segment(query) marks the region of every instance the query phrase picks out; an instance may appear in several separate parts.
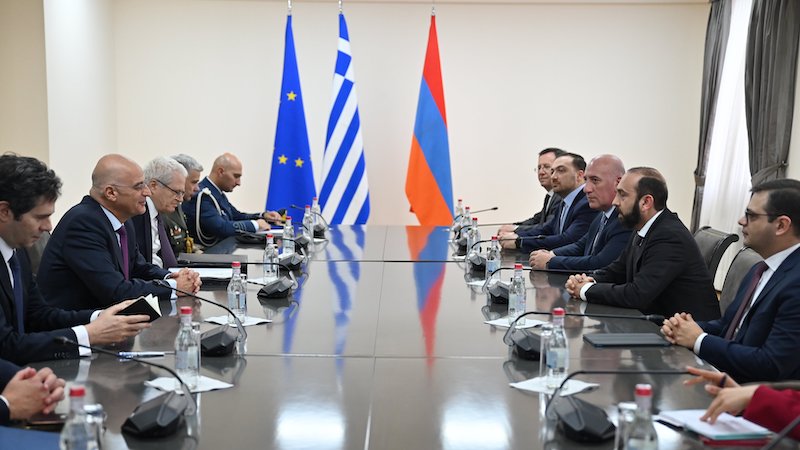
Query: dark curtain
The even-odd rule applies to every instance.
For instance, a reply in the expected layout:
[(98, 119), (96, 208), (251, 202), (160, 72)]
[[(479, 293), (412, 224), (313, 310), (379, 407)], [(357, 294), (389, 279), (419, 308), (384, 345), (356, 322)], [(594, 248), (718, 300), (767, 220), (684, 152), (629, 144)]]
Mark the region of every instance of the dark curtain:
[(695, 187), (691, 226), (693, 232), (698, 229), (701, 209), (710, 141), (715, 107), (718, 94), (718, 86), (721, 75), (730, 26), (731, 8), (732, 0), (714, 0), (711, 5), (706, 34), (702, 83), (700, 129), (698, 151), (697, 166), (694, 172), (695, 178)]
[(751, 181), (755, 185), (764, 181), (785, 177), (793, 117), (798, 44), (800, 32), (800, 2), (796, 0), (754, 0), (747, 43), (745, 78), (745, 103), (749, 140), (749, 154)]

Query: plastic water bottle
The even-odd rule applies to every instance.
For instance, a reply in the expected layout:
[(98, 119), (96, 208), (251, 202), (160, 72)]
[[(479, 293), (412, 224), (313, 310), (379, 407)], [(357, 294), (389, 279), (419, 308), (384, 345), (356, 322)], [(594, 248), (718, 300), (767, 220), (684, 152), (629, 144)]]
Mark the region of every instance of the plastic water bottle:
[(658, 450), (658, 440), (651, 413), (652, 399), (652, 387), (648, 384), (637, 384), (635, 388), (635, 399), (637, 406), (636, 414), (633, 424), (628, 433), (625, 448), (627, 450)]
[(463, 200), (459, 198), (456, 205), (454, 212), (454, 216), (456, 220), (460, 220), (464, 213), (464, 209)]
[(318, 197), (313, 197), (312, 202), (311, 209), (312, 215), (313, 213), (314, 225), (316, 226), (318, 221), (321, 214), (321, 209), (318, 201)]
[(272, 234), (267, 234), (263, 260), (264, 267), (263, 269), (263, 273), (265, 280), (275, 278), (277, 275), (278, 253), (274, 243), (274, 238)]
[[(246, 295), (247, 291), (246, 286), (241, 274), (241, 263), (235, 260), (232, 264), (233, 273), (227, 289), (228, 299), (228, 306), (243, 323), (246, 319), (247, 305)], [(229, 316), (229, 324), (235, 324), (235, 320)]]
[(84, 407), (85, 401), (85, 387), (76, 385), (70, 388), (70, 412), (68, 418), (63, 427), (60, 435), (59, 444), (61, 450), (97, 450), (99, 447), (98, 438), (94, 426), (89, 423)]
[(292, 220), (290, 216), (286, 216), (282, 235), (283, 241), (283, 254), (291, 254), (295, 252), (294, 229), (292, 224)]
[(501, 250), (497, 236), (492, 236), (490, 246), (487, 252), (486, 261), (486, 270), (485, 279), (498, 279), (501, 275), (498, 273), (492, 273), (499, 269), (501, 265)]
[(546, 360), (547, 368), (547, 387), (555, 389), (561, 384), (566, 377), (568, 372), (569, 354), (564, 326), (565, 310), (562, 308), (554, 308), (552, 311), (552, 318), (553, 330), (548, 343)]
[(471, 226), (472, 222), (472, 220), (470, 211), (471, 207), (467, 206), (465, 207), (464, 208), (464, 213), (462, 217), (461, 218), (461, 223), (462, 233), (466, 231), (467, 228)]
[(310, 205), (306, 205), (304, 214), (302, 222), (302, 235), (308, 238), (313, 243), (314, 216), (311, 212), (311, 208)]
[(479, 231), (478, 227), (477, 218), (473, 218), (471, 225), (467, 230), (467, 237), (466, 241), (467, 249), (467, 259), (474, 254), (480, 254), (480, 246), (476, 244), (481, 240)]
[(547, 368), (546, 361), (549, 342), (553, 330), (553, 326), (551, 322), (547, 322), (542, 324), (540, 334), (540, 351), (539, 372), (539, 376), (547, 376)]
[(178, 375), (190, 389), (196, 388), (199, 380), (200, 357), (199, 340), (194, 331), (192, 321), (192, 308), (188, 306), (184, 306), (180, 308), (180, 317), (181, 325), (175, 340), (175, 369)]
[[(526, 291), (525, 282), (523, 276), (522, 264), (515, 264), (514, 272), (509, 289), (509, 324), (511, 324), (516, 318), (525, 313), (526, 309)], [(525, 325), (525, 318), (521, 318), (516, 325), (518, 327)]]

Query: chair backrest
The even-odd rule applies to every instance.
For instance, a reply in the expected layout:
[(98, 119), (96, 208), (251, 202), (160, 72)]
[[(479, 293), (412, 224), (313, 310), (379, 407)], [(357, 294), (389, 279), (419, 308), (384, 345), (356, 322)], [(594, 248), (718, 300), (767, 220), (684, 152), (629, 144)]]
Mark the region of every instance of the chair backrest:
[(723, 314), (734, 300), (743, 279), (753, 265), (764, 259), (752, 249), (745, 247), (740, 250), (735, 256), (726, 275), (720, 297), (720, 309)]
[(43, 253), (51, 235), (51, 232), (44, 231), (36, 243), (27, 249), (27, 251), (31, 264), (31, 271), (34, 277), (38, 274), (38, 270), (41, 260)]
[(694, 234), (694, 238), (700, 250), (712, 278), (714, 278), (722, 256), (729, 246), (740, 239), (736, 233), (725, 233), (705, 225)]

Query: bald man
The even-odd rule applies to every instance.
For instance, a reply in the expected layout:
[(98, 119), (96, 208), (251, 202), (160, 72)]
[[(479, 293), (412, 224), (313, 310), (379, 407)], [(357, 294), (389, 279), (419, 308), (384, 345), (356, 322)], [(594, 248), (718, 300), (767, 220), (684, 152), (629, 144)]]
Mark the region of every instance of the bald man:
[(197, 273), (186, 269), (174, 274), (147, 262), (138, 250), (134, 225), (128, 220), (145, 212), (147, 197), (152, 194), (144, 181), (143, 171), (135, 162), (121, 155), (112, 154), (101, 157), (92, 173), (92, 184), (89, 195), (65, 214), (58, 223), (44, 251), (38, 277), (40, 289), (48, 302), (66, 309), (74, 310), (103, 308), (125, 300), (149, 294), (157, 295), (162, 299), (169, 299), (173, 293), (170, 289), (155, 285), (151, 280), (166, 279), (175, 287), (185, 291), (196, 292), (201, 285)]
[(210, 246), (229, 236), (234, 236), (238, 231), (253, 232), (269, 229), (269, 222), (276, 222), (282, 220), (280, 213), (267, 211), (259, 213), (244, 213), (235, 208), (228, 200), (225, 194), (241, 184), (242, 170), (242, 162), (234, 155), (226, 152), (215, 160), (208, 176), (199, 183), (200, 191), (188, 201), (182, 203), (182, 208), (185, 214), (189, 232), (196, 242), (206, 246)]

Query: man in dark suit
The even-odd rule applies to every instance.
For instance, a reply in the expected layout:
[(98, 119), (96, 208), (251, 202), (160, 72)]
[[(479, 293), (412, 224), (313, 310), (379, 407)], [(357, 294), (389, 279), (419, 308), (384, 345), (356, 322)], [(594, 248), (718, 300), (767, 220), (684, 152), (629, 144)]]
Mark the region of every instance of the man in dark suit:
[(199, 291), (200, 281), (196, 272), (185, 270), (171, 274), (167, 271), (145, 261), (138, 249), (134, 227), (129, 219), (144, 212), (150, 190), (144, 182), (142, 170), (135, 162), (121, 155), (111, 154), (100, 158), (92, 174), (92, 186), (88, 195), (61, 218), (45, 248), (38, 276), (40, 289), (49, 303), (70, 310), (103, 308), (126, 299), (134, 299), (142, 295), (153, 294), (166, 299), (170, 298), (172, 290), (156, 285), (151, 280), (166, 279), (182, 290), (193, 292)]
[(539, 152), (538, 156), (537, 175), (539, 184), (547, 191), (542, 209), (529, 218), (515, 223), (501, 226), (497, 233), (498, 237), (503, 238), (506, 234), (516, 232), (518, 228), (524, 229), (545, 223), (553, 217), (562, 199), (552, 190), (552, 165), (556, 158), (566, 153), (566, 152), (558, 148), (545, 148)]
[(73, 345), (65, 345), (55, 342), (55, 337), (65, 337), (85, 345), (102, 345), (120, 341), (137, 334), (139, 330), (148, 326), (147, 316), (120, 316), (115, 313), (127, 304), (113, 307), (106, 311), (67, 311), (46, 304), (41, 296), (36, 282), (33, 278), (26, 249), (34, 244), (43, 232), (49, 232), (52, 228), (50, 220), (61, 185), (59, 178), (42, 162), (32, 158), (7, 154), (0, 156), (0, 253), (2, 260), (0, 267), (0, 358), (20, 364), (38, 361), (76, 357), (92, 353)]
[(756, 264), (742, 281), (736, 297), (720, 320), (704, 321), (690, 314), (678, 314), (665, 320), (662, 331), (671, 342), (691, 349), (702, 358), (741, 382), (800, 379), (800, 359), (796, 356), (800, 345), (800, 225), (800, 180), (782, 179), (765, 182), (752, 188), (752, 195), (744, 215), (739, 221), (745, 245), (750, 247), (764, 258), (763, 262)]
[(692, 235), (676, 215), (666, 207), (668, 190), (663, 176), (655, 169), (643, 167), (628, 170), (619, 182), (614, 203), (625, 226), (635, 229), (624, 252), (610, 265), (596, 272), (594, 277), (589, 277), (584, 274), (570, 276), (565, 286), (572, 296), (589, 302), (637, 309), (646, 314), (658, 314), (669, 316), (677, 312), (686, 311), (703, 320), (717, 319), (720, 315), (718, 303), (710, 275)]
[(185, 193), (184, 189), (187, 172), (183, 166), (171, 158), (165, 157), (157, 157), (149, 162), (144, 168), (144, 180), (152, 194), (146, 199), (146, 209), (144, 215), (134, 216), (131, 220), (135, 228), (138, 248), (147, 262), (163, 268), (177, 267), (177, 260), (170, 243), (163, 217), (167, 214), (174, 212), (184, 197)]
[(241, 184), (242, 170), (242, 164), (236, 156), (229, 153), (225, 153), (216, 159), (208, 176), (201, 181), (199, 185), (200, 190), (190, 201), (182, 203), (182, 208), (185, 214), (190, 233), (196, 242), (206, 246), (210, 246), (227, 237), (236, 235), (237, 231), (253, 232), (270, 229), (269, 221), (275, 222), (282, 220), (281, 214), (273, 211), (267, 211), (260, 213), (244, 213), (235, 208), (228, 200), (224, 192), (230, 192)]
[(503, 247), (509, 249), (520, 249), (527, 252), (540, 249), (552, 249), (573, 243), (586, 233), (591, 223), (598, 214), (590, 208), (583, 189), (586, 164), (585, 160), (579, 155), (571, 153), (567, 153), (555, 159), (553, 164), (552, 183), (554, 192), (563, 197), (553, 218), (545, 224), (524, 229), (519, 229), (517, 233), (508, 233), (502, 240)]
[(538, 249), (530, 254), (529, 261), (532, 268), (583, 271), (592, 271), (606, 266), (615, 260), (625, 248), (631, 232), (629, 228), (624, 227), (618, 219), (618, 211), (612, 203), (616, 193), (616, 188), (625, 171), (623, 163), (618, 157), (611, 155), (601, 155), (591, 160), (585, 174), (586, 181), (584, 189), (590, 208), (600, 212), (590, 226), (588, 232), (575, 243), (557, 248), (551, 251)]
[(32, 368), (21, 369), (15, 365), (0, 359), (0, 425), (7, 425), (10, 421), (28, 419), (39, 413), (50, 414), (64, 397), (64, 391), (65, 381), (57, 377), (50, 368), (44, 368), (37, 371)]

